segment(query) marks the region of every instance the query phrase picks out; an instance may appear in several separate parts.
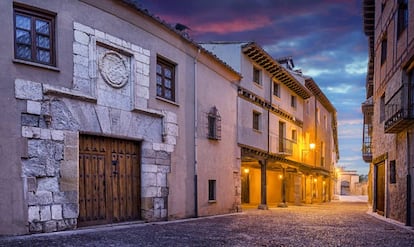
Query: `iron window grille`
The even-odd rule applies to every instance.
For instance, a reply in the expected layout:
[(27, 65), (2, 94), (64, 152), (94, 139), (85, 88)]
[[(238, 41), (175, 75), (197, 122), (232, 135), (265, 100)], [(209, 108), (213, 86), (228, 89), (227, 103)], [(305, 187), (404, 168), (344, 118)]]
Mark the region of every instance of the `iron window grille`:
[(56, 66), (55, 35), (55, 16), (57, 15), (47, 11), (15, 4), (14, 7), (14, 55), (16, 59), (48, 65), (52, 66)]
[(221, 117), (217, 108), (215, 107), (216, 106), (212, 107), (210, 111), (207, 115), (208, 123), (208, 127), (207, 136), (209, 139), (216, 140), (221, 140)]

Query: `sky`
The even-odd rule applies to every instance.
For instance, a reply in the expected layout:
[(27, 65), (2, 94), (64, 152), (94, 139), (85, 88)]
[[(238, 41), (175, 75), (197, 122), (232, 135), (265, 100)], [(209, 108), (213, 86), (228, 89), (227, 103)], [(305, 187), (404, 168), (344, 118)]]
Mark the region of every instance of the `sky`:
[(304, 74), (312, 77), (335, 107), (337, 111), (340, 159), (337, 165), (343, 167), (347, 170), (356, 170), (360, 174), (367, 174), (370, 166), (362, 160), (361, 148), (362, 144), (362, 130), (363, 122), (361, 108), (361, 104), (365, 99), (365, 84), (368, 56), (368, 41), (363, 31), (362, 6), (362, 0), (173, 0), (136, 0), (142, 9), (146, 9), (152, 14), (171, 24), (180, 23), (190, 28), (188, 32), (191, 38), (196, 42), (223, 41), (255, 41), (268, 53), (275, 58), (292, 56), (296, 68), (301, 69)]

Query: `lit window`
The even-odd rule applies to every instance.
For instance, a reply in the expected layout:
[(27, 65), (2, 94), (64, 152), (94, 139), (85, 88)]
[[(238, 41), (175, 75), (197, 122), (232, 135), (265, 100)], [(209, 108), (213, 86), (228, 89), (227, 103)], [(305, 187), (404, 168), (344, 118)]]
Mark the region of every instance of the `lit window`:
[(256, 130), (260, 130), (260, 118), (261, 114), (258, 112), (254, 111), (253, 114), (253, 129)]
[(208, 200), (211, 201), (216, 201), (216, 180), (209, 180), (208, 183)]
[(261, 71), (258, 69), (254, 67), (253, 68), (253, 82), (255, 82), (257, 84), (261, 85)]
[(175, 65), (165, 60), (158, 57), (157, 59), (156, 74), (156, 95), (160, 97), (171, 101), (175, 101)]
[(216, 107), (213, 107), (208, 114), (207, 119), (208, 117), (208, 138), (214, 140), (220, 140), (221, 138), (221, 118), (218, 111)]
[(14, 24), (15, 58), (32, 62), (55, 66), (55, 55), (54, 28), (55, 14), (45, 11), (40, 12), (17, 5), (14, 5)]

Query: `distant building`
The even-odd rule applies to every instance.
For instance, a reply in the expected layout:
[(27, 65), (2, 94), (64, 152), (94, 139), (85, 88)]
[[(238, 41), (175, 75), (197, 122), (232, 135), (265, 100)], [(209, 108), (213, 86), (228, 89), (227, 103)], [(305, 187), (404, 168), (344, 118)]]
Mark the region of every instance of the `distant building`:
[(367, 195), (367, 181), (362, 181), (360, 180), (360, 176), (357, 172), (356, 170), (346, 170), (342, 167), (336, 169), (337, 178), (336, 187), (336, 191), (337, 195)]
[(267, 208), (269, 204), (274, 205), (285, 206), (289, 203), (298, 204), (328, 201), (332, 198), (334, 187), (333, 172), (339, 157), (336, 120), (336, 110), (317, 85), (312, 78), (304, 76), (299, 71), (295, 71), (292, 57), (284, 58), (279, 61), (273, 58), (256, 43), (230, 42), (214, 42), (201, 45), (214, 53), (237, 71), (243, 76), (238, 89), (238, 143), (241, 149), (242, 187), (241, 203), (257, 205), (261, 208)]
[(369, 58), (366, 85), (366, 101), (361, 105), (364, 116), (363, 139), (363, 159), (370, 164), (369, 181), (369, 199), (373, 211), (388, 218), (403, 222), (407, 225), (414, 225), (414, 189), (412, 178), (414, 171), (412, 164), (414, 160), (414, 110), (414, 31), (414, 17), (414, 5), (412, 1), (404, 0), (392, 0), (388, 1), (376, 0), (363, 0), (364, 30), (368, 38), (369, 50)]

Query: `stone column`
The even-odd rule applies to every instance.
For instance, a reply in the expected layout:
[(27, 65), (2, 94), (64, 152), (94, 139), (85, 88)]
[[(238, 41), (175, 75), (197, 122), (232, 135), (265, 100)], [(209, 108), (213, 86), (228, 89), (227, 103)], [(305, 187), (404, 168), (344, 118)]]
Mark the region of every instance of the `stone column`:
[(286, 166), (283, 166), (282, 169), (283, 173), (282, 182), (282, 202), (278, 204), (278, 207), (287, 207), (286, 198), (286, 179), (287, 181), (286, 172)]
[(261, 166), (261, 203), (258, 207), (258, 209), (266, 210), (268, 209), (267, 202), (267, 189), (266, 174), (267, 164), (267, 160), (261, 160), (263, 161), (259, 161), (259, 163)]
[(301, 173), (296, 173), (294, 176), (294, 187), (295, 205), (301, 205), (302, 203), (302, 178)]

